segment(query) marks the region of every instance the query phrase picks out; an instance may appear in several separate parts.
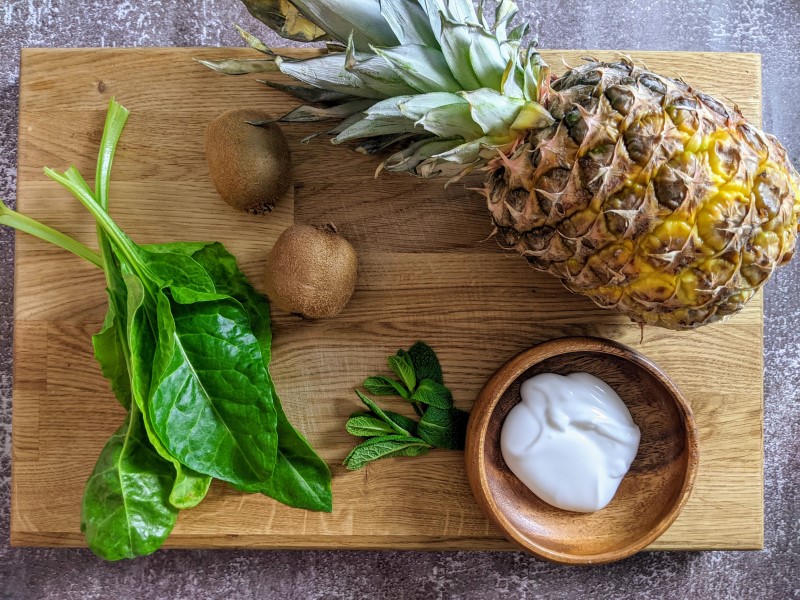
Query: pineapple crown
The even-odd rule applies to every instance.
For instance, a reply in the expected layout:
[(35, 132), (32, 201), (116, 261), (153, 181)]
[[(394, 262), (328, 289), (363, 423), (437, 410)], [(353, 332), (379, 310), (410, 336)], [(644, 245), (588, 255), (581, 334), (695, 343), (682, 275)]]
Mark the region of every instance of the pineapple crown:
[(498, 0), (491, 24), (482, 0), (476, 9), (471, 0), (243, 0), (250, 13), (284, 38), (302, 42), (327, 42), (325, 50), (313, 58), (297, 59), (263, 44), (258, 38), (237, 27), (247, 44), (267, 56), (258, 60), (200, 61), (218, 71), (233, 74), (278, 70), (301, 82), (301, 86), (264, 81), (268, 86), (286, 91), (308, 103), (275, 120), (285, 122), (338, 121), (334, 126), (314, 135), (331, 134), (335, 145), (360, 139), (357, 150), (370, 154), (403, 145), (383, 162), (379, 170), (404, 171), (427, 178), (443, 175), (456, 179), (510, 151), (527, 130), (552, 125), (553, 119), (540, 102), (549, 89), (549, 68), (532, 45), (522, 46), (528, 25), (509, 26), (518, 9), (512, 0)]

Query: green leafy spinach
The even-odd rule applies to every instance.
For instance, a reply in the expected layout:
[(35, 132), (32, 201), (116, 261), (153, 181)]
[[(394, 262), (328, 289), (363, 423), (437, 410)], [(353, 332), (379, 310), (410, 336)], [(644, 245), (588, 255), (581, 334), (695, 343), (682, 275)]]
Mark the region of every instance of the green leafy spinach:
[(269, 369), (272, 337), (268, 302), (249, 283), (230, 254), (219, 243), (181, 242), (138, 247), (107, 214), (111, 164), (129, 111), (112, 99), (106, 121), (97, 166), (94, 192), (74, 167), (61, 174), (46, 168), (45, 173), (70, 191), (87, 208), (97, 223), (100, 254), (59, 232), (11, 210), (0, 201), (0, 223), (30, 233), (70, 251), (105, 271), (109, 308), (100, 332), (93, 337), (94, 354), (118, 401), (128, 412), (125, 422), (108, 441), (85, 488), (82, 510), (82, 528), (91, 550), (111, 561), (155, 552), (171, 532), (179, 509), (192, 508), (203, 499), (214, 476), (246, 492), (260, 492), (293, 507), (324, 511), (332, 510), (331, 472), (302, 435), (291, 425), (280, 403)]

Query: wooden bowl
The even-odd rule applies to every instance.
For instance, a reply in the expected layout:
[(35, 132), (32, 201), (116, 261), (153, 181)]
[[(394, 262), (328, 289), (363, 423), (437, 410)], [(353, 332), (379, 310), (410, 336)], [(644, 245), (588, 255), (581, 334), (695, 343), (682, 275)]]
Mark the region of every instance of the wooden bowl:
[[(698, 463), (698, 438), (691, 408), (675, 384), (650, 360), (630, 348), (612, 341), (593, 338), (564, 338), (543, 343), (521, 354), (504, 365), (488, 380), (474, 404), (468, 427), (465, 457), (468, 477), (474, 496), (484, 512), (510, 540), (538, 557), (565, 564), (594, 564), (616, 561), (634, 554), (654, 541), (674, 522), (690, 495)], [(501, 454), (500, 434), (506, 415), (521, 401), (520, 386), (527, 379), (541, 373), (569, 374), (585, 371), (607, 382), (626, 404), (642, 434), (638, 454), (610, 504), (596, 513), (585, 514), (561, 510), (543, 502), (510, 471)]]

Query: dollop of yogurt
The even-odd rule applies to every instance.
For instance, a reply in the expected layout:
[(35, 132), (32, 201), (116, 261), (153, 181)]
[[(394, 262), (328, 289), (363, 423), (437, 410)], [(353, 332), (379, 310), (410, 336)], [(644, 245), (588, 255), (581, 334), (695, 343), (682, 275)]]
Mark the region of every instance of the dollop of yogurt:
[(511, 410), (503, 425), (500, 442), (503, 456), (510, 470), (535, 494), (545, 502), (564, 510), (587, 513), (598, 511), (610, 503), (637, 453), (640, 440), (640, 431), (633, 421), (625, 404), (609, 385), (588, 373), (575, 373), (565, 376), (547, 373), (538, 375), (524, 382), (521, 387), (522, 402)]

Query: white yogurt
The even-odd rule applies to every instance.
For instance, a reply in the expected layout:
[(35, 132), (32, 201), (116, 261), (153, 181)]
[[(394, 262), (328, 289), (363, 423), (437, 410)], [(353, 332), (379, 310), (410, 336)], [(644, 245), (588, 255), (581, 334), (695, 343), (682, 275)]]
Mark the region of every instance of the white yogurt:
[(567, 376), (552, 374), (540, 374), (524, 382), (521, 388), (522, 402), (508, 414), (501, 432), (501, 448), (504, 459), (513, 473), (542, 500), (561, 509), (585, 513), (598, 511), (609, 504), (637, 454), (641, 432), (634, 423), (625, 404), (609, 385), (588, 373), (574, 373)]

